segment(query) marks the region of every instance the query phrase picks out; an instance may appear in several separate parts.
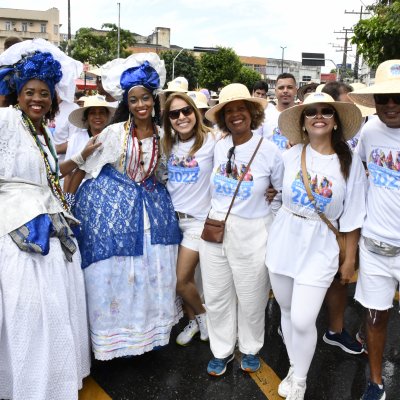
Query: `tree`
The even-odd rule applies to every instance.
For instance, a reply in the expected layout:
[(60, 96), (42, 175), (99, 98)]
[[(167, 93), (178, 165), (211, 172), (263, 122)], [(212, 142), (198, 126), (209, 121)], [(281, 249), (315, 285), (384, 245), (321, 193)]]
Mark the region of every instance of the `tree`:
[[(118, 29), (116, 25), (106, 23), (102, 25), (102, 29), (105, 28), (110, 29), (102, 32), (97, 32), (91, 28), (80, 28), (77, 32), (75, 38), (72, 43), (72, 57), (83, 62), (88, 62), (92, 65), (101, 65), (117, 57), (118, 38)], [(130, 52), (126, 50), (127, 48), (135, 43), (133, 36), (128, 30), (120, 29), (120, 57), (124, 58), (130, 55)]]
[(376, 4), (368, 7), (368, 10), (373, 12), (373, 16), (369, 19), (361, 20), (354, 26), (354, 36), (352, 39), (352, 43), (357, 45), (357, 49), (369, 66), (375, 68), (381, 63), (389, 59), (400, 59), (400, 21), (399, 17), (400, 13), (400, 0), (390, 1), (380, 1)]
[(242, 66), (239, 58), (232, 48), (218, 47), (217, 51), (203, 54), (200, 60), (200, 70), (199, 81), (200, 85), (209, 89), (216, 91), (220, 88), (236, 81)]
[(260, 73), (256, 71), (251, 68), (244, 66), (242, 66), (237, 77), (236, 82), (244, 84), (249, 90), (251, 94), (255, 82), (261, 80), (262, 78)]
[[(193, 90), (197, 87), (198, 83), (199, 69), (199, 62), (192, 53), (184, 49), (175, 60), (174, 77), (183, 76), (188, 80), (189, 86), (189, 90)], [(160, 58), (164, 60), (167, 74), (166, 83), (172, 80), (173, 59), (178, 55), (178, 51), (168, 50), (160, 53)]]

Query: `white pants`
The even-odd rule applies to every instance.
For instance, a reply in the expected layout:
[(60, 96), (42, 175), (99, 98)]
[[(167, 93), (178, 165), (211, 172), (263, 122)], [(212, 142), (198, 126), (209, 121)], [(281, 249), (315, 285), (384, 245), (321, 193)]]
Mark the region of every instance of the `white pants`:
[(320, 287), (300, 284), (290, 277), (270, 272), (270, 277), (274, 294), (281, 310), (281, 324), (287, 350), (290, 361), (294, 366), (294, 376), (299, 379), (305, 379), (307, 375), (316, 348), (317, 338), (316, 320), (320, 310), (327, 291), (327, 287)]
[[(207, 323), (211, 349), (215, 358), (224, 358), (233, 353), (238, 337), (239, 349), (243, 354), (257, 354), (264, 344), (265, 310), (268, 300), (270, 286), (265, 261), (267, 234), (267, 229), (270, 217), (254, 219), (245, 219), (230, 214), (225, 229), (224, 244), (211, 243), (201, 240), (200, 245), (200, 259), (207, 316)], [(223, 216), (211, 212), (209, 217), (222, 220)]]

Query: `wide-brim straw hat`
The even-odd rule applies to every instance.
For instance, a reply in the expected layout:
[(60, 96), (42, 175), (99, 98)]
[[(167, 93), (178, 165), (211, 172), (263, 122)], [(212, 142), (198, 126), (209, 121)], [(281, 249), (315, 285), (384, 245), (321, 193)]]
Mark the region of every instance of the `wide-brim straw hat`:
[[(372, 115), (376, 113), (376, 111), (375, 107), (368, 107), (358, 104), (356, 104), (357, 106), (360, 110), (362, 114), (362, 117), (366, 117)], [(367, 87), (366, 84), (358, 82), (355, 82), (350, 84), (350, 85), (353, 89), (353, 91), (357, 91), (361, 89), (363, 89)]]
[(314, 92), (307, 96), (303, 104), (291, 107), (281, 112), (278, 122), (279, 128), (282, 134), (293, 144), (309, 142), (308, 135), (304, 135), (301, 124), (301, 116), (305, 108), (309, 107), (312, 104), (326, 104), (334, 108), (341, 123), (345, 141), (351, 139), (359, 130), (361, 125), (362, 119), (361, 113), (355, 104), (348, 102), (335, 102), (331, 96), (325, 93)]
[(194, 102), (197, 108), (200, 109), (209, 109), (210, 107), (207, 102), (207, 98), (205, 94), (201, 92), (197, 91), (190, 91), (186, 93)]
[(252, 97), (248, 89), (245, 85), (238, 83), (234, 83), (226, 86), (222, 89), (219, 95), (219, 102), (214, 106), (206, 112), (205, 116), (210, 122), (216, 123), (217, 121), (216, 115), (225, 105), (231, 102), (241, 100), (249, 102), (261, 104), (264, 110), (267, 107), (268, 103), (267, 99), (255, 97)]
[(88, 96), (85, 101), (83, 106), (71, 112), (68, 119), (70, 123), (79, 128), (83, 129), (88, 128), (87, 121), (83, 121), (84, 114), (86, 109), (93, 107), (104, 107), (108, 109), (109, 113), (109, 121), (110, 121), (115, 112), (116, 108), (112, 106), (105, 100), (104, 96), (98, 95)]
[(377, 67), (375, 78), (375, 83), (368, 87), (349, 93), (349, 97), (356, 103), (368, 107), (375, 107), (374, 94), (381, 94), (400, 93), (400, 59), (396, 59), (392, 60), (389, 60), (382, 63)]
[(167, 83), (167, 88), (162, 91), (164, 92), (179, 92), (184, 93), (188, 92), (188, 80), (184, 77), (178, 77), (173, 80)]
[(309, 84), (304, 85), (297, 90), (297, 96), (300, 101), (304, 101), (305, 94), (315, 92), (317, 87), (319, 86), (319, 83), (314, 82), (310, 82)]

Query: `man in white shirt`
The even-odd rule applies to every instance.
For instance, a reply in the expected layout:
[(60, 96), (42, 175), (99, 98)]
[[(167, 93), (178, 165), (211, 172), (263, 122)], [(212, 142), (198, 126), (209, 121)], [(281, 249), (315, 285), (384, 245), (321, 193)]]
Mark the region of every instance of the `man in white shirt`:
[(295, 105), (295, 101), (297, 90), (295, 77), (289, 73), (282, 73), (277, 78), (275, 90), (275, 94), (277, 101), (277, 105), (275, 106), (271, 104), (268, 105), (265, 111), (265, 120), (262, 126), (262, 136), (274, 142), (282, 152), (289, 147), (289, 143), (286, 137), (279, 131), (278, 122), (279, 116), (282, 111)]
[[(367, 122), (362, 129), (356, 151), (367, 165), (369, 173), (369, 184), (367, 194), (367, 215), (362, 228), (360, 243), (360, 267), (356, 289), (355, 299), (366, 308), (366, 320), (367, 340), (370, 375), (368, 385), (362, 399), (381, 400), (386, 398), (382, 369), (383, 357), (390, 310), (400, 278), (400, 214), (399, 206), (400, 202), (400, 59), (386, 61), (379, 65), (376, 72), (375, 84), (348, 94), (355, 103), (369, 107), (375, 106), (378, 117)], [(399, 393), (393, 394), (387, 398), (397, 398)]]

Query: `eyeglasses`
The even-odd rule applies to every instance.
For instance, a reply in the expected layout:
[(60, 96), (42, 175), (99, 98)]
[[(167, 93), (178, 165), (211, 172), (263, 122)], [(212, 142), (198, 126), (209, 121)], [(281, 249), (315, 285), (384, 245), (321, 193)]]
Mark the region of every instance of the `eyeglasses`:
[(307, 108), (304, 110), (304, 114), (306, 118), (310, 119), (314, 119), (317, 115), (321, 115), (323, 119), (330, 119), (334, 116), (335, 112), (335, 110), (329, 107), (325, 107), (320, 109), (314, 108)]
[(229, 149), (227, 154), (228, 160), (225, 167), (226, 173), (231, 174), (232, 172), (232, 164), (233, 162), (231, 160), (234, 155), (235, 147), (236, 146), (234, 146)]
[(379, 105), (385, 105), (389, 102), (390, 98), (395, 104), (400, 105), (400, 94), (375, 94), (374, 97), (375, 103)]
[(187, 117), (192, 114), (194, 110), (193, 109), (191, 106), (187, 106), (180, 109), (174, 110), (170, 110), (168, 114), (168, 115), (171, 120), (175, 120), (178, 119), (181, 113), (186, 117)]

